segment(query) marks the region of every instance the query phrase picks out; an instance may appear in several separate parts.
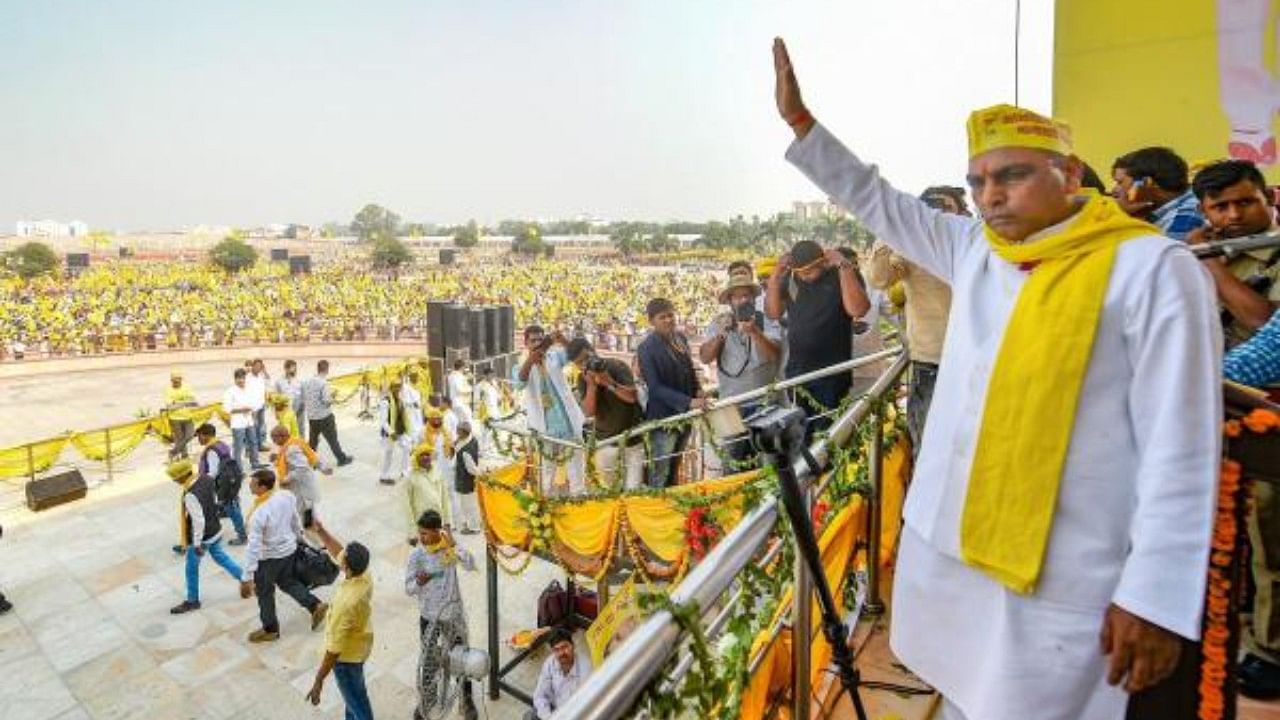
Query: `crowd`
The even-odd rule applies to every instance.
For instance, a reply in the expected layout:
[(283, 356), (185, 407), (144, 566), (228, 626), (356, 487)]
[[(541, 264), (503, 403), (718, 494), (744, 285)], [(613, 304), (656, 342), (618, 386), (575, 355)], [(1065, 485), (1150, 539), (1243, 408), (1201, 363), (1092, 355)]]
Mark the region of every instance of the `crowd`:
[(427, 300), (444, 299), (470, 304), (514, 304), (518, 322), (545, 324), (592, 335), (606, 345), (624, 350), (640, 319), (636, 313), (637, 299), (660, 294), (672, 298), (692, 321), (701, 313), (698, 301), (714, 280), (698, 269), (643, 270), (616, 264), (599, 267), (543, 260), (525, 264), (481, 264), (446, 268), (394, 279), (350, 271), (345, 264), (320, 267), (310, 274), (291, 275), (280, 267), (261, 264), (234, 275), (196, 263), (143, 263), (121, 260), (69, 277), (46, 276), (29, 281), (0, 276), (0, 360), (173, 348), (316, 341), (342, 341), (422, 336)]

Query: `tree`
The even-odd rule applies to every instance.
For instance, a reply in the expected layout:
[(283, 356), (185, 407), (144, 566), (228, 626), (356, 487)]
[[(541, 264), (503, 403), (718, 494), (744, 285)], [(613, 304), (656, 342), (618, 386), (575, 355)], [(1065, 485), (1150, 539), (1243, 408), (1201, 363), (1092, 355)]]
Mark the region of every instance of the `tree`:
[(22, 279), (29, 279), (53, 272), (59, 267), (59, 261), (58, 256), (51, 247), (43, 243), (32, 241), (19, 246), (5, 256), (5, 264)]
[(412, 253), (401, 241), (393, 237), (374, 239), (370, 254), (370, 258), (375, 268), (395, 270), (412, 260)]
[(664, 230), (660, 230), (649, 238), (646, 244), (649, 252), (656, 253), (666, 253), (675, 252), (680, 250), (680, 243), (678, 239), (668, 234)]
[(400, 216), (378, 205), (369, 203), (357, 213), (351, 224), (352, 231), (364, 242), (395, 237), (400, 224)]
[(545, 252), (546, 245), (542, 239), (538, 227), (533, 224), (528, 224), (518, 233), (513, 236), (512, 251), (518, 253), (532, 255), (540, 254)]
[(480, 232), (477, 224), (475, 220), (470, 220), (465, 227), (459, 228), (453, 237), (453, 242), (456, 247), (465, 249), (474, 247), (479, 244), (480, 236)]
[(210, 249), (209, 254), (210, 260), (227, 272), (234, 273), (254, 265), (257, 259), (257, 250), (233, 234), (228, 236)]
[(645, 244), (642, 226), (638, 223), (617, 223), (611, 227), (609, 236), (612, 244), (625, 257), (645, 250)]

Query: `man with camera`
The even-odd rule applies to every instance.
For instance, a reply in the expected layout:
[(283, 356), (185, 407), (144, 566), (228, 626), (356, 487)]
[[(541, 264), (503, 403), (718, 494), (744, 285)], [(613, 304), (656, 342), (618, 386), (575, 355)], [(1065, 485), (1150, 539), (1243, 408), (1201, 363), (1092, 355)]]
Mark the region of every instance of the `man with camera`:
[[(564, 347), (566, 340), (560, 332), (549, 334), (539, 325), (530, 325), (524, 332), (526, 354), (521, 364), (513, 368), (513, 388), (523, 393), (527, 428), (540, 435), (576, 443), (582, 443), (582, 428), (585, 420), (582, 410), (568, 388), (564, 373), (567, 358)], [(541, 464), (542, 481), (544, 492), (552, 492), (557, 473), (557, 463), (548, 454), (564, 454), (568, 448), (556, 445), (538, 448), (544, 455)], [(580, 453), (574, 451), (569, 457), (567, 473), (568, 491), (577, 493), (583, 489), (583, 461)]]
[[(777, 378), (782, 342), (781, 328), (778, 322), (768, 318), (756, 308), (756, 299), (761, 293), (749, 266), (736, 266), (730, 270), (728, 286), (719, 294), (719, 302), (730, 307), (712, 322), (699, 349), (700, 359), (704, 364), (716, 363), (719, 397), (727, 398), (767, 386)], [(743, 463), (753, 455), (748, 442), (737, 441), (727, 447), (729, 458), (736, 463)], [(749, 417), (759, 406), (759, 400), (739, 406), (742, 417)]]
[[(600, 441), (619, 435), (641, 423), (643, 416), (638, 400), (635, 379), (627, 363), (617, 359), (600, 357), (586, 338), (576, 338), (568, 344), (567, 355), (581, 371), (577, 386), (577, 394), (581, 401), (584, 415), (593, 421), (595, 437)], [(618, 473), (619, 456), (622, 456), (625, 467), (624, 485), (628, 490), (643, 484), (643, 437), (637, 436), (629, 440), (625, 449), (616, 444), (600, 448), (595, 455), (596, 472), (605, 482), (612, 484)]]

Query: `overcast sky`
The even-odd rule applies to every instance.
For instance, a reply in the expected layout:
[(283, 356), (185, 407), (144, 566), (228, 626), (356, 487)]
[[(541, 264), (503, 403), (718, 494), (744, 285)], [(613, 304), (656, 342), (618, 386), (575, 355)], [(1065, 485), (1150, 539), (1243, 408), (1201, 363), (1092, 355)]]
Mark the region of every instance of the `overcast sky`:
[[(777, 212), (795, 200), (821, 197), (782, 158), (790, 133), (774, 112), (770, 43), (775, 34), (787, 38), (808, 105), (855, 151), (880, 163), (888, 177), (906, 190), (962, 179), (965, 159), (964, 117), (975, 107), (1014, 100), (1014, 0), (787, 0), (430, 1), (220, 0), (216, 2), (0, 0), (0, 235), (21, 218), (81, 219), (96, 228), (125, 230), (347, 220), (366, 202), (379, 202), (409, 220), (443, 222), (594, 215), (609, 219), (698, 220)], [(1051, 99), (1052, 1), (1024, 0), (1022, 12), (1021, 104), (1047, 112)]]

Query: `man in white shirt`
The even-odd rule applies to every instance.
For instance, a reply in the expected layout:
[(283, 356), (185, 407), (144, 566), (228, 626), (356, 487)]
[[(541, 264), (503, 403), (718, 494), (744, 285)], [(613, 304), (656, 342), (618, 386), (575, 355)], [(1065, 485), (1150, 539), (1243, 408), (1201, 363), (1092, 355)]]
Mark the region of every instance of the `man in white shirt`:
[(246, 387), (250, 393), (253, 400), (253, 414), (254, 430), (258, 451), (262, 450), (266, 445), (267, 433), (265, 415), (267, 388), (270, 382), (270, 376), (266, 373), (263, 361), (255, 358), (249, 365), (250, 370), (246, 379)]
[(941, 692), (944, 718), (983, 720), (1117, 720), (1125, 715), (1129, 695), (1156, 685), (1176, 667), (1182, 640), (1199, 637), (1220, 452), (1220, 331), (1211, 282), (1186, 247), (1127, 215), (1111, 198), (1081, 192), (1082, 163), (1072, 154), (1069, 127), (1020, 108), (999, 105), (970, 115), (968, 183), (983, 220), (945, 214), (892, 187), (818, 123), (804, 106), (786, 48), (779, 39), (774, 46), (778, 112), (796, 134), (786, 158), (894, 250), (950, 285), (954, 294), (935, 394), (906, 508), (895, 582), (891, 646), (900, 660)]
[(494, 443), (493, 434), (486, 423), (496, 420), (502, 416), (501, 401), (501, 392), (497, 385), (493, 368), (489, 366), (484, 366), (481, 371), (481, 377), (475, 388), (477, 399), (477, 415), (478, 423), (476, 430), (480, 438), (482, 454), (488, 454), (494, 450)]
[(247, 452), (250, 467), (259, 466), (258, 447), (254, 422), (254, 396), (247, 386), (246, 369), (239, 368), (234, 371), (234, 384), (224, 393), (222, 408), (229, 416), (229, 423), (233, 438), (233, 457), (244, 467), (244, 457)]
[(472, 400), (472, 387), (466, 373), (467, 363), (463, 360), (456, 360), (446, 379), (446, 397), (453, 401), (455, 406), (465, 405), (469, 407)]
[(289, 359), (284, 362), (284, 375), (276, 379), (273, 385), (274, 391), (288, 397), (298, 425), (300, 432), (307, 428), (305, 411), (302, 396), (302, 380), (298, 377), (296, 361)]
[(556, 711), (566, 705), (571, 697), (585, 681), (592, 669), (587, 659), (576, 654), (572, 635), (562, 627), (552, 630), (548, 644), (553, 654), (544, 661), (533, 696), (533, 709), (526, 714), (525, 720), (550, 720)]
[(278, 641), (280, 629), (275, 603), (275, 590), (278, 586), (311, 614), (311, 630), (317, 629), (322, 623), (328, 607), (312, 594), (293, 572), (294, 555), (303, 532), (295, 498), (289, 491), (276, 488), (276, 476), (270, 469), (258, 469), (250, 475), (250, 488), (255, 497), (247, 521), (249, 537), (243, 566), (241, 596), (246, 599), (256, 593), (262, 627), (248, 635), (251, 643)]
[(421, 392), (417, 388), (420, 377), (416, 368), (409, 368), (406, 373), (406, 380), (403, 384), (400, 397), (409, 423), (409, 430), (412, 448), (422, 440), (424, 428), (423, 399)]

